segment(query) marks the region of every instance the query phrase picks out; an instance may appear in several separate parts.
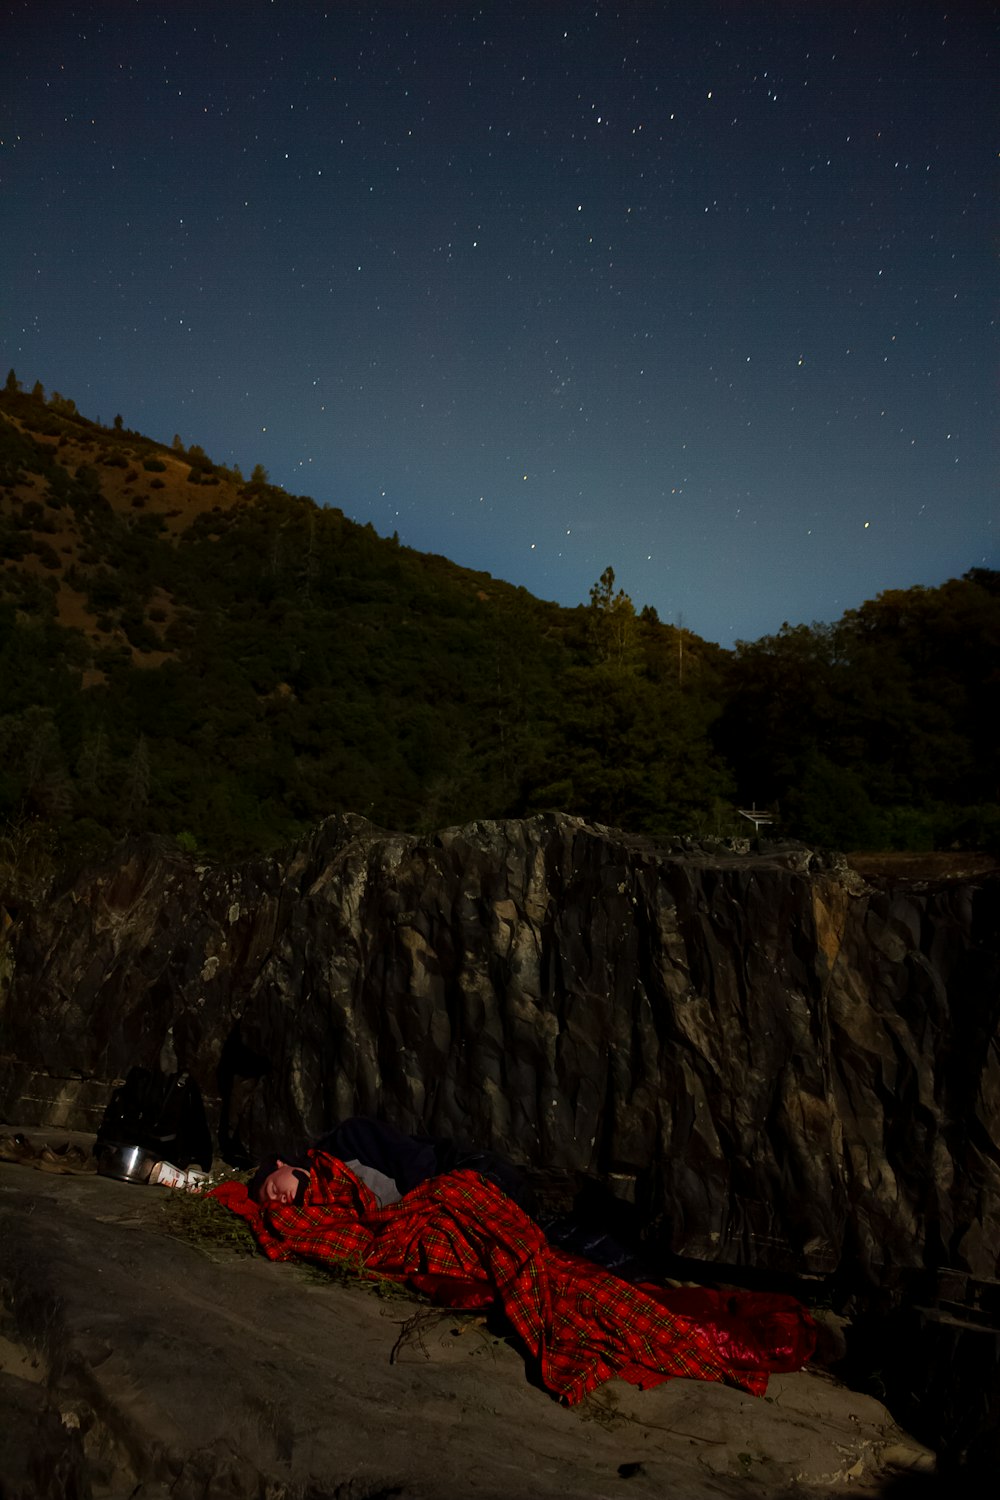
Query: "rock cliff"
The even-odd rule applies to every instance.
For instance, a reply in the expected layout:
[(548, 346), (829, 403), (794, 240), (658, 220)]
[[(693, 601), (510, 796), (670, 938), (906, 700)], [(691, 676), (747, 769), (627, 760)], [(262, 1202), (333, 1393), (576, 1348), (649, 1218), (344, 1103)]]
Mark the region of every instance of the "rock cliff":
[(927, 1266), (954, 1265), (982, 1278), (996, 1276), (1000, 1224), (1000, 880), (869, 887), (841, 863), (797, 847), (662, 846), (564, 816), (549, 816), (452, 828), (424, 840), (385, 833), (359, 818), (331, 818), (289, 854), (229, 869), (209, 868), (149, 842), (136, 842), (36, 905), (8, 902), (0, 967), (0, 1112), (8, 1121), (96, 1129), (112, 1082), (135, 1063), (189, 1069), (200, 1082), (225, 1157), (246, 1160), (281, 1142), (301, 1142), (349, 1113), (380, 1113), (401, 1127), (474, 1140), (523, 1162), (594, 1175), (637, 1204), (655, 1245), (685, 1257), (889, 1283)]

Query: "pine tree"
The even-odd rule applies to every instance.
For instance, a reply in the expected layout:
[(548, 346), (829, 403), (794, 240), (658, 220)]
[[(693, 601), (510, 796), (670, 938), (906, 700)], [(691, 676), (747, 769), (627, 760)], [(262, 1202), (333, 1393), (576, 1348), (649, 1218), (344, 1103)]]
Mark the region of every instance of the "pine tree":
[(102, 796), (110, 769), (110, 757), (107, 739), (103, 726), (99, 726), (85, 735), (76, 767), (77, 780), (81, 792), (90, 804)]
[(140, 734), (126, 767), (122, 790), (121, 802), (123, 821), (128, 828), (141, 824), (144, 820), (145, 810), (148, 804), (151, 784), (151, 765), (145, 736)]
[(638, 641), (635, 610), (630, 597), (621, 589), (615, 592), (615, 573), (611, 566), (605, 569), (597, 583), (590, 590), (590, 617), (588, 623), (588, 633), (598, 661), (621, 671), (630, 672), (635, 670), (638, 657)]
[(47, 819), (57, 821), (69, 814), (72, 798), (71, 787), (63, 756), (59, 733), (49, 709), (32, 707), (23, 715), (23, 761), (24, 789), (27, 805)]

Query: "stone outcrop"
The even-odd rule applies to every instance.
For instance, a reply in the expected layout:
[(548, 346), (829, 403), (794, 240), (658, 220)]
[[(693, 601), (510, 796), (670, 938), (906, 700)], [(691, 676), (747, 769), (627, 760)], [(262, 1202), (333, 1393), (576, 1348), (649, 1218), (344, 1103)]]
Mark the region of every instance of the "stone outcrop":
[[(698, 1500), (788, 1500), (789, 1495), (873, 1497), (911, 1477), (932, 1485), (933, 1456), (899, 1429), (879, 1401), (851, 1391), (819, 1368), (772, 1377), (765, 1401), (713, 1382), (678, 1379), (644, 1392), (621, 1381), (608, 1382), (578, 1407), (564, 1408), (533, 1380), (531, 1367), (511, 1331), (491, 1317), (451, 1313), (386, 1286), (325, 1277), (314, 1267), (274, 1264), (200, 1239), (171, 1191), (97, 1177), (52, 1176), (0, 1161), (0, 1486), (5, 1500), (77, 1500), (129, 1496), (152, 1500), (503, 1500), (605, 1500), (609, 1497)], [(946, 1494), (989, 1494), (966, 1469)]]
[(452, 828), (425, 840), (384, 833), (359, 818), (331, 818), (290, 854), (228, 869), (206, 867), (151, 842), (133, 843), (36, 906), (9, 904), (0, 977), (0, 1111), (7, 1120), (96, 1130), (112, 1081), (136, 1063), (188, 1069), (198, 1078), (225, 1157), (249, 1160), (277, 1143), (301, 1142), (349, 1113), (376, 1112), (404, 1128), (474, 1140), (521, 1161), (595, 1175), (638, 1204), (654, 1243), (681, 1256), (889, 1283), (928, 1266), (958, 1266), (979, 1277), (996, 1277), (1000, 1224), (1000, 880), (871, 887), (838, 862), (797, 847), (662, 846), (562, 816)]

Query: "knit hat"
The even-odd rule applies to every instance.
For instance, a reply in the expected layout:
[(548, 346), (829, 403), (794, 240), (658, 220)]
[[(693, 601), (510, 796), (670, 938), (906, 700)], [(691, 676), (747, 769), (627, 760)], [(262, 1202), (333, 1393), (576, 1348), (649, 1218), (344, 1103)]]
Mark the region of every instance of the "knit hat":
[(256, 1202), (261, 1203), (261, 1194), (266, 1179), (278, 1169), (279, 1163), (292, 1167), (295, 1171), (300, 1184), (294, 1201), (296, 1205), (301, 1204), (309, 1178), (309, 1157), (302, 1154), (280, 1154), (274, 1153), (264, 1158), (247, 1185), (248, 1195)]

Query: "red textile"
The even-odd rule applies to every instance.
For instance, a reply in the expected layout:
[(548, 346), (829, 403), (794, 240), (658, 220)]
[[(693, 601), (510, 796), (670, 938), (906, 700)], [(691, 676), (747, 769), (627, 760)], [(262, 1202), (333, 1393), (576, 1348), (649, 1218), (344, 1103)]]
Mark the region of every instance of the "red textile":
[(545, 1387), (572, 1405), (604, 1381), (616, 1376), (644, 1388), (674, 1376), (724, 1381), (759, 1395), (766, 1390), (768, 1373), (797, 1369), (812, 1352), (815, 1329), (806, 1311), (793, 1298), (770, 1295), (678, 1292), (630, 1284), (586, 1260), (551, 1246), (538, 1226), (510, 1199), (476, 1172), (460, 1170), (432, 1178), (381, 1211), (373, 1194), (338, 1159), (314, 1150), (311, 1177), (302, 1205), (262, 1208), (250, 1199), (242, 1183), (226, 1183), (212, 1194), (248, 1222), (268, 1258), (355, 1262), (361, 1273), (400, 1280), (448, 1307), (481, 1308), (497, 1301), (537, 1364)]

